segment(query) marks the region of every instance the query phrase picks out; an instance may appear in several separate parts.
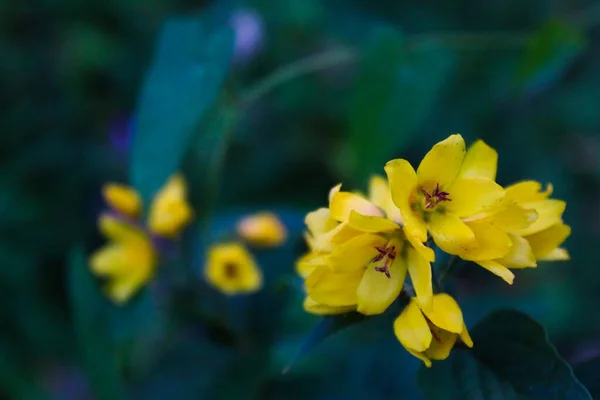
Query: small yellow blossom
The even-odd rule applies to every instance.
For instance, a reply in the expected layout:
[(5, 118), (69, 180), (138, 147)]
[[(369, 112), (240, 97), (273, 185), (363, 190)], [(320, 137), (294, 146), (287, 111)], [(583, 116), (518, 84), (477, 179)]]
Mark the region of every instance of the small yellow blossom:
[(192, 219), (193, 213), (187, 201), (187, 185), (184, 178), (181, 174), (177, 174), (170, 178), (164, 187), (156, 195), (151, 206), (148, 221), (148, 226), (151, 232), (157, 235), (168, 237), (175, 237)]
[(209, 284), (226, 294), (230, 295), (255, 292), (261, 288), (262, 284), (262, 275), (260, 270), (248, 250), (241, 243), (227, 243), (215, 245), (209, 249), (204, 272), (205, 278)]
[[(426, 242), (428, 231), (439, 248), (450, 254), (460, 254), (475, 249), (479, 246), (475, 232), (463, 221), (467, 218), (496, 207), (504, 198), (504, 189), (494, 181), (497, 156), (494, 151), (482, 142), (476, 142), (466, 155), (465, 143), (461, 135), (456, 134), (435, 145), (423, 159), (416, 172), (407, 160), (401, 159), (392, 160), (386, 164), (385, 169), (390, 183), (392, 200), (400, 210), (406, 235), (421, 242)], [(503, 251), (508, 252), (508, 246)]]
[(394, 331), (397, 338), (407, 351), (424, 362), (427, 367), (431, 367), (431, 360), (443, 360), (448, 357), (458, 338), (469, 347), (473, 347), (473, 343), (463, 320), (463, 316), (459, 306), (453, 298), (446, 293), (435, 294), (430, 308), (421, 308), (414, 297), (405, 309), (397, 318), (394, 323)]
[(144, 286), (153, 275), (156, 262), (156, 255), (150, 239), (143, 230), (108, 214), (104, 214), (99, 219), (99, 229), (110, 241), (107, 245), (95, 252), (90, 259), (90, 268), (95, 274), (106, 278), (108, 282), (105, 289), (108, 297), (116, 303), (121, 304), (127, 301)]
[(110, 207), (122, 214), (134, 218), (138, 217), (142, 209), (141, 200), (137, 192), (131, 188), (125, 185), (114, 183), (108, 183), (103, 188), (103, 197)]
[(240, 237), (250, 244), (255, 246), (272, 247), (278, 246), (284, 243), (287, 237), (287, 231), (284, 224), (274, 213), (268, 212), (263, 212), (251, 215), (242, 218), (237, 224), (236, 229)]

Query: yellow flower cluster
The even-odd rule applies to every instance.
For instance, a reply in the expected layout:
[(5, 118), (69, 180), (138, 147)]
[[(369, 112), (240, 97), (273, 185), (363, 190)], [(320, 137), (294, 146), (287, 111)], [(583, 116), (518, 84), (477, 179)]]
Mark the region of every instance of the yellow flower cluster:
[(430, 241), (445, 252), (476, 263), (512, 284), (514, 275), (510, 269), (535, 267), (538, 260), (564, 260), (569, 258), (567, 251), (559, 247), (570, 234), (570, 228), (561, 221), (565, 206), (563, 201), (550, 199), (551, 187), (543, 191), (540, 182), (524, 181), (505, 188), (496, 183), (497, 153), (482, 141), (477, 141), (467, 149), (461, 135), (455, 134), (434, 146), (426, 155), (416, 170), (404, 159), (392, 160), (385, 165), (386, 179), (376, 176), (371, 179), (368, 194), (341, 191), (341, 185), (334, 187), (329, 194), (329, 207), (316, 210), (306, 215), (308, 253), (297, 261), (297, 272), (303, 277), (306, 294), (304, 308), (311, 313), (322, 315), (357, 311), (366, 315), (380, 314), (386, 310), (402, 292), (406, 275), (410, 277), (415, 296), (393, 326), (400, 342), (406, 349), (430, 366), (430, 359), (445, 359), (458, 338), (468, 345), (472, 345), (459, 307), (448, 294), (433, 294), (431, 264), (436, 258)]
[(279, 218), (271, 212), (261, 212), (243, 217), (236, 225), (236, 232), (242, 240), (214, 245), (208, 251), (204, 273), (206, 281), (215, 288), (228, 295), (251, 293), (258, 291), (262, 286), (263, 279), (261, 271), (250, 252), (242, 241), (257, 247), (276, 247), (284, 243), (287, 237), (287, 230)]
[(107, 245), (95, 252), (90, 259), (90, 268), (97, 275), (107, 278), (106, 295), (117, 304), (125, 303), (152, 278), (157, 260), (157, 252), (152, 240), (152, 236), (173, 239), (191, 221), (192, 211), (186, 199), (187, 195), (186, 181), (178, 174), (173, 176), (155, 197), (150, 209), (146, 230), (138, 221), (142, 210), (141, 200), (136, 190), (124, 185), (111, 183), (104, 186), (103, 193), (105, 200), (111, 208), (111, 212), (103, 213), (98, 220), (99, 229), (109, 241)]

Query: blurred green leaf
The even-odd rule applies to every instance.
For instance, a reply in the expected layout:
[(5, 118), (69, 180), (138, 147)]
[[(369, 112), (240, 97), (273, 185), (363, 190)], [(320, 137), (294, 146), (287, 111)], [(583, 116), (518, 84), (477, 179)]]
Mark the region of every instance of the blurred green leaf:
[(199, 127), (205, 115), (217, 97), (228, 72), (234, 46), (234, 33), (227, 27), (209, 34), (204, 32), (202, 23), (199, 18), (182, 18), (170, 20), (163, 28), (154, 60), (146, 78), (139, 100), (133, 149), (132, 150), (131, 183), (139, 190), (146, 206), (154, 195), (171, 175), (178, 170), (192, 138)]
[(389, 27), (381, 27), (373, 32), (365, 47), (354, 89), (354, 99), (351, 111), (349, 133), (346, 154), (352, 176), (362, 181), (374, 172), (381, 173), (384, 163), (410, 143), (416, 130), (431, 111), (438, 94), (451, 65), (451, 57), (435, 48), (420, 48), (411, 47), (396, 29)]
[(519, 88), (526, 91), (537, 91), (560, 78), (565, 71), (582, 52), (585, 46), (585, 39), (582, 32), (562, 21), (557, 19), (552, 19), (542, 26), (533, 37), (522, 58), (517, 74), (517, 83)]
[(575, 375), (580, 381), (587, 389), (592, 397), (596, 399), (600, 398), (600, 357), (595, 358), (580, 364), (575, 367), (574, 370)]
[(106, 312), (106, 301), (99, 289), (96, 281), (87, 265), (86, 254), (80, 247), (72, 252), (70, 260), (69, 273), (70, 298), (72, 307), (75, 331), (87, 376), (96, 399), (121, 399), (125, 397), (123, 386), (119, 373), (115, 347), (111, 340), (108, 318)]
[(584, 387), (575, 377), (570, 367), (558, 354), (553, 346), (548, 340), (544, 328), (529, 316), (516, 310), (503, 310), (492, 314), (476, 325), (472, 332), (474, 347), (469, 350), (455, 349), (447, 360), (434, 362), (430, 369), (422, 366), (418, 374), (418, 382), (427, 399), (538, 399), (542, 400), (555, 399), (592, 399)]

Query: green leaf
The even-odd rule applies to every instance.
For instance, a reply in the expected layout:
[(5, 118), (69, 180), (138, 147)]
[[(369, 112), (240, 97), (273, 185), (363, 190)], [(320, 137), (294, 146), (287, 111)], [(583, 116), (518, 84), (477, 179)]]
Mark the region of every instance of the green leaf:
[(475, 326), (471, 333), (474, 341), (474, 346), (471, 350), (454, 349), (447, 360), (434, 362), (431, 368), (421, 367), (418, 376), (418, 382), (427, 399), (538, 399), (542, 400), (557, 399), (592, 399), (584, 387), (575, 377), (570, 367), (558, 354), (556, 350), (548, 340), (546, 333), (542, 326), (524, 313), (514, 310), (504, 310), (493, 313)]
[(600, 398), (600, 356), (582, 363), (574, 367), (574, 372), (576, 376), (587, 389), (590, 393), (592, 397), (597, 399)]
[(125, 397), (122, 380), (119, 373), (115, 347), (111, 339), (109, 328), (109, 320), (107, 314), (107, 301), (99, 290), (98, 285), (88, 268), (85, 252), (79, 247), (71, 255), (69, 270), (69, 287), (74, 323), (75, 332), (88, 379), (96, 399), (121, 399)]
[(553, 19), (544, 24), (534, 36), (525, 51), (517, 73), (517, 81), (518, 87), (526, 91), (538, 91), (560, 78), (577, 57), (585, 48), (585, 39), (582, 32), (562, 21), (557, 19)]
[(398, 31), (388, 26), (374, 31), (365, 48), (354, 89), (354, 97), (351, 111), (348, 142), (345, 150), (347, 158), (344, 162), (350, 164), (350, 175), (362, 180), (374, 172), (381, 173), (385, 162), (402, 150), (410, 143), (416, 131), (424, 120), (430, 113), (452, 64), (449, 55), (437, 48), (411, 48)]
[(179, 169), (190, 142), (207, 112), (217, 97), (228, 72), (234, 46), (234, 33), (227, 27), (209, 34), (204, 32), (202, 22), (197, 18), (171, 19), (164, 27), (160, 37), (157, 51), (141, 92), (138, 105), (134, 143), (132, 151), (131, 182), (135, 188), (139, 190), (146, 206), (171, 174)]

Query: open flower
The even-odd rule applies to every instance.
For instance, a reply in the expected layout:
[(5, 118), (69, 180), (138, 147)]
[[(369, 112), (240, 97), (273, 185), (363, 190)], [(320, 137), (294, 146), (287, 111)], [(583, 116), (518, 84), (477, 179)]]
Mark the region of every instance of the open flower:
[(108, 282), (105, 289), (108, 297), (116, 303), (121, 304), (130, 299), (140, 288), (144, 286), (153, 275), (156, 263), (156, 254), (150, 239), (142, 229), (108, 214), (103, 214), (99, 219), (99, 229), (111, 242), (93, 254), (90, 259), (90, 268), (97, 275), (107, 278)]
[(465, 324), (460, 308), (452, 297), (444, 293), (433, 295), (433, 301), (431, 307), (425, 308), (420, 307), (418, 302), (413, 298), (404, 310), (397, 318), (394, 323), (394, 331), (397, 338), (407, 351), (424, 362), (427, 367), (431, 367), (431, 359), (438, 360), (443, 360), (448, 357), (458, 338), (469, 347), (474, 346)]
[(226, 243), (216, 245), (210, 248), (208, 252), (204, 273), (207, 281), (212, 286), (226, 294), (230, 295), (255, 292), (261, 288), (262, 284), (262, 274), (248, 250), (241, 243)]
[(237, 232), (241, 238), (251, 245), (266, 247), (271, 247), (278, 246), (284, 243), (287, 237), (287, 230), (281, 220), (273, 212), (262, 212), (250, 215), (243, 218), (239, 221), (236, 227)]
[(106, 289), (108, 297), (116, 303), (121, 304), (127, 301), (145, 285), (153, 276), (158, 256), (158, 251), (153, 244), (153, 235), (174, 238), (190, 222), (192, 215), (191, 209), (186, 200), (186, 183), (181, 175), (175, 174), (156, 195), (151, 205), (148, 221), (148, 229), (137, 220), (142, 212), (141, 199), (135, 190), (122, 184), (108, 183), (103, 188), (103, 195), (107, 203), (112, 208), (112, 213), (101, 215), (98, 222), (100, 230), (109, 241), (105, 246), (93, 254), (90, 259), (90, 268), (96, 274), (110, 279)]
[(382, 313), (398, 296), (402, 290), (407, 272), (410, 276), (418, 298), (422, 304), (427, 304), (432, 297), (431, 267), (429, 261), (407, 240), (398, 222), (389, 218), (400, 218), (399, 211), (392, 202), (385, 180), (375, 176), (371, 181), (369, 199), (359, 194), (340, 191), (338, 186), (330, 193), (330, 209), (320, 209), (307, 215), (306, 221), (309, 228), (308, 243), (312, 250), (297, 262), (298, 273), (304, 277), (307, 296), (305, 307), (309, 312), (324, 313), (334, 313), (349, 309), (355, 309), (363, 314), (370, 315)]
[(450, 254), (460, 254), (478, 248), (476, 233), (464, 222), (466, 218), (496, 207), (504, 196), (504, 190), (494, 181), (493, 177), (472, 172), (481, 168), (485, 170), (489, 169), (490, 162), (494, 167), (494, 176), (496, 159), (486, 158), (488, 148), (477, 143), (466, 157), (465, 143), (461, 135), (455, 134), (433, 146), (421, 162), (416, 172), (407, 160), (401, 159), (392, 160), (386, 164), (385, 168), (390, 184), (393, 201), (400, 210), (406, 235), (421, 242), (426, 242), (428, 231), (439, 248)]

